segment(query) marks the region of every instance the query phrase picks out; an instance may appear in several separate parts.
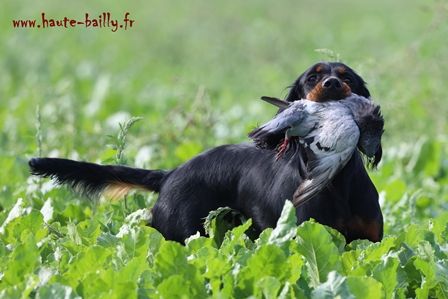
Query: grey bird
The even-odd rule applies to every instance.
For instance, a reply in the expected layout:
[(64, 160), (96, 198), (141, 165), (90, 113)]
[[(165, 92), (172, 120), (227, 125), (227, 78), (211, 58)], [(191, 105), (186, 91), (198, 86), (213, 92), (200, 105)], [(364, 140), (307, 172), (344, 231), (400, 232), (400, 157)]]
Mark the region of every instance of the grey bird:
[(277, 159), (281, 158), (288, 149), (290, 140), (297, 137), (299, 141), (307, 150), (307, 172), (305, 180), (300, 184), (293, 198), (293, 202), (296, 206), (309, 200), (329, 184), (336, 175), (347, 163), (358, 146), (362, 153), (366, 155), (373, 166), (377, 164), (381, 158), (381, 137), (383, 132), (384, 121), (380, 111), (380, 106), (375, 104), (371, 100), (364, 97), (354, 94), (341, 100), (335, 101), (316, 102), (304, 99), (290, 103), (279, 99), (268, 97), (262, 97), (263, 100), (278, 107), (282, 110), (270, 121), (250, 132), (249, 136), (258, 146), (263, 147), (278, 139), (278, 134), (284, 134), (284, 140), (278, 148)]

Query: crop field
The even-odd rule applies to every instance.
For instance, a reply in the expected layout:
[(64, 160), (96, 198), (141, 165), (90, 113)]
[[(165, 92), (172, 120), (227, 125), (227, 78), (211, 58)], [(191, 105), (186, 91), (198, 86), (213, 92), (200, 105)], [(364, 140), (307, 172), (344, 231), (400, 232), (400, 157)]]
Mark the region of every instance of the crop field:
[[(0, 15), (0, 298), (373, 298), (448, 298), (448, 4), (445, 0), (347, 1), (168, 1), (6, 1), (2, 2)], [(245, 233), (251, 225), (250, 219), (226, 232), (226, 215), (235, 213), (224, 208), (211, 214), (205, 221), (210, 237), (191, 236), (184, 245), (166, 240), (154, 229), (146, 225), (157, 194), (139, 192), (131, 193), (122, 201), (93, 200), (85, 198), (48, 180), (29, 176), (28, 158), (39, 156), (61, 157), (107, 164), (120, 164), (155, 169), (171, 169), (204, 150), (222, 144), (248, 142), (247, 132), (275, 114), (273, 108), (258, 99), (264, 95), (284, 97), (290, 84), (308, 67), (320, 60), (340, 60), (352, 67), (366, 80), (373, 99), (381, 105), (386, 122), (383, 140), (384, 155), (378, 170), (368, 171), (379, 192), (385, 224), (384, 240), (376, 244), (362, 239), (348, 244), (337, 231), (312, 221), (297, 226), (293, 206), (287, 201), (277, 227), (265, 230), (257, 240), (251, 240)], [(13, 27), (13, 20), (41, 19), (42, 13), (49, 19), (96, 17), (105, 12), (122, 21), (128, 11), (134, 25), (125, 29), (73, 27), (21, 28)]]

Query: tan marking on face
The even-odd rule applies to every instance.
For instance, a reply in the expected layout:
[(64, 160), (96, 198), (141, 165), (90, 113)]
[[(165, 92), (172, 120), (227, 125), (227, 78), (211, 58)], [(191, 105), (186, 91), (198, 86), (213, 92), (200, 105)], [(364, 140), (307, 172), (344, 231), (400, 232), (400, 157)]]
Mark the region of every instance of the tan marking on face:
[(352, 92), (351, 93), (351, 89), (350, 87), (346, 82), (342, 82), (342, 90), (344, 97), (346, 97), (350, 96)]
[(351, 95), (351, 89), (347, 83), (343, 82), (342, 83), (342, 87), (339, 91), (335, 93), (333, 92), (329, 92), (328, 89), (323, 88), (322, 84), (322, 80), (316, 84), (316, 86), (306, 95), (306, 99), (317, 102), (323, 102), (329, 100), (339, 100), (347, 97)]
[(324, 93), (321, 81), (319, 81), (313, 89), (306, 95), (306, 99), (310, 100), (311, 101), (319, 102), (323, 100), (323, 93)]
[(315, 71), (315, 72), (319, 73), (323, 71), (323, 67), (324, 68), (322, 64), (320, 64), (316, 66)]
[(341, 66), (339, 68), (338, 66), (335, 70), (338, 75), (344, 75), (347, 71), (347, 69), (345, 67)]

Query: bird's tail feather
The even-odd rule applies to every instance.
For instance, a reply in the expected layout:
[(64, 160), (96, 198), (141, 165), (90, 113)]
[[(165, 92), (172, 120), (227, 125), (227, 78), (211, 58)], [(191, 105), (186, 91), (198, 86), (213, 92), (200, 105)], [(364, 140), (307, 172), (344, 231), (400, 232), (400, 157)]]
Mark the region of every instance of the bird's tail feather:
[(309, 177), (301, 183), (295, 192), (293, 198), (293, 203), (295, 207), (303, 204), (311, 199), (331, 183), (331, 182), (340, 170), (346, 165), (350, 158), (354, 150), (350, 150), (342, 155), (330, 155), (322, 157), (318, 160), (314, 160), (308, 161), (307, 167), (309, 170), (307, 176)]
[(291, 104), (292, 103), (282, 100), (281, 100), (277, 98), (265, 96), (263, 96), (260, 98), (264, 101), (281, 109), (284, 109), (288, 108)]

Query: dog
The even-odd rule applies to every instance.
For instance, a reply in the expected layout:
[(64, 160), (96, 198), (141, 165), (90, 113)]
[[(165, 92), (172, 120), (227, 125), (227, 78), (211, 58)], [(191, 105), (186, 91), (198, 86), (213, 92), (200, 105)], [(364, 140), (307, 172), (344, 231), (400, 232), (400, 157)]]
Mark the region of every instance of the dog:
[[(295, 147), (276, 162), (276, 151), (268, 149), (261, 149), (249, 143), (218, 146), (202, 153), (176, 168), (171, 170), (152, 170), (138, 169), (122, 166), (101, 165), (56, 158), (32, 158), (29, 163), (32, 174), (52, 178), (60, 184), (67, 184), (80, 192), (93, 196), (103, 193), (122, 195), (135, 188), (156, 192), (160, 195), (152, 210), (153, 216), (150, 225), (156, 229), (167, 239), (183, 243), (185, 239), (199, 231), (204, 234), (203, 221), (210, 211), (226, 206), (239, 211), (248, 218), (252, 218), (253, 230), (259, 233), (266, 228), (275, 226), (286, 200), (292, 200), (294, 192), (303, 180), (307, 158), (305, 150), (298, 142), (290, 145)], [(318, 222), (338, 230), (346, 239), (347, 243), (357, 239), (367, 239), (374, 242), (381, 240), (383, 235), (383, 218), (378, 199), (378, 192), (369, 177), (360, 154), (356, 151), (346, 165), (335, 177), (329, 186), (324, 189), (311, 200), (296, 208), (298, 224), (313, 218)], [(309, 100), (319, 102), (342, 99), (352, 92), (367, 98), (370, 94), (363, 79), (345, 64), (337, 62), (319, 62), (308, 69), (293, 83), (285, 100), (289, 102), (305, 98)], [(280, 133), (278, 137), (278, 145), (284, 136)]]

